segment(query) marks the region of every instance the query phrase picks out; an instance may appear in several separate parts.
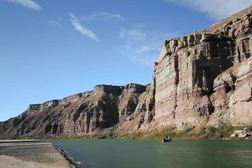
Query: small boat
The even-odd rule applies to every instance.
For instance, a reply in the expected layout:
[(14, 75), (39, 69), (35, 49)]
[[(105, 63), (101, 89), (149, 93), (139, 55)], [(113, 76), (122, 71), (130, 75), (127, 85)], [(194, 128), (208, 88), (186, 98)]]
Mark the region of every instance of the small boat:
[(165, 136), (162, 141), (163, 143), (166, 142), (172, 142), (172, 140), (171, 136)]

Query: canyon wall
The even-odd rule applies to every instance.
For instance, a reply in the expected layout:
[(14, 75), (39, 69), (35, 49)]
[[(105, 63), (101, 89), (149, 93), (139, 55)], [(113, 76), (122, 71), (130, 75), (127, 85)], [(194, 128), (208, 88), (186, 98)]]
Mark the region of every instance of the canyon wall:
[(165, 41), (162, 47), (160, 55), (154, 65), (153, 79), (151, 84), (144, 86), (136, 84), (131, 84), (124, 86), (98, 85), (92, 91), (81, 93), (58, 100), (54, 100), (39, 104), (32, 104), (25, 112), (18, 116), (7, 121), (0, 123), (0, 137), (11, 137), (34, 136), (38, 137), (45, 136), (80, 136), (90, 134), (97, 134), (107, 132), (143, 130), (151, 130), (169, 127), (180, 129), (191, 127), (207, 127), (212, 126), (216, 127), (235, 126), (252, 126), (252, 11), (252, 6), (241, 12), (217, 23), (211, 27), (200, 32), (196, 32), (186, 36)]
[[(200, 32), (196, 32), (186, 36), (165, 41), (162, 47), (160, 55), (154, 65), (153, 80), (151, 86), (152, 90), (148, 96), (151, 101), (146, 101), (147, 105), (151, 104), (152, 109), (141, 114), (137, 120), (140, 125), (137, 129), (145, 130), (162, 129), (167, 127), (181, 129), (185, 129), (189, 127), (205, 127), (246, 126), (252, 126), (252, 24), (252, 6), (243, 11), (220, 22), (215, 24), (211, 27)], [(128, 121), (121, 125), (122, 130), (133, 124)]]
[(80, 136), (90, 134), (96, 134), (113, 127), (120, 122), (122, 122), (128, 118), (135, 110), (138, 104), (140, 96), (146, 93), (147, 86), (144, 86), (136, 84), (130, 84), (125, 86), (97, 85), (92, 91), (81, 93), (58, 100), (48, 101), (42, 104), (33, 104), (23, 113), (17, 117), (8, 120), (0, 124), (0, 137), (14, 137), (31, 136), (35, 137), (52, 136)]
[(155, 99), (155, 113), (154, 122), (159, 126), (171, 126), (179, 128), (190, 126), (201, 126), (205, 125), (219, 127), (226, 125), (252, 125), (251, 78), (252, 63), (251, 59), (252, 49), (252, 24), (251, 7), (239, 13), (212, 26), (212, 27), (201, 32), (194, 33), (180, 38), (165, 41), (160, 55), (154, 67)]

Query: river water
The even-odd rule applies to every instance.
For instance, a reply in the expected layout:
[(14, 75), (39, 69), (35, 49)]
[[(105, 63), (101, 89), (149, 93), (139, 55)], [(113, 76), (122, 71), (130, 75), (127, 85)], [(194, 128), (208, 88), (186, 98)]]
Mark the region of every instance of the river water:
[(160, 141), (150, 140), (130, 140), (107, 139), (103, 140), (58, 140), (52, 142), (56, 145), (67, 152), (69, 156), (73, 157), (75, 160), (83, 163), (82, 167), (87, 168), (252, 168), (252, 141), (189, 141), (183, 140), (170, 143), (161, 143)]

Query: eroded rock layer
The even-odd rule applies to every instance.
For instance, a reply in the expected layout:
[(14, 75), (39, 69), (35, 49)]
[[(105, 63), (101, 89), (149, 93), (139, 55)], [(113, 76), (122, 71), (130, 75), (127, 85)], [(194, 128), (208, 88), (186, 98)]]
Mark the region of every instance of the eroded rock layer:
[(61, 100), (54, 100), (46, 102), (42, 104), (33, 104), (23, 113), (17, 117), (11, 119), (0, 124), (0, 132), (1, 137), (37, 136), (79, 136), (88, 134), (97, 133), (117, 125), (120, 121), (122, 122), (134, 112), (137, 107), (139, 101), (139, 97), (146, 92), (146, 86), (135, 84), (130, 84), (126, 86), (99, 85), (95, 87), (93, 91), (81, 93), (67, 97)]
[(233, 125), (252, 125), (251, 82), (251, 78), (252, 62), (251, 58), (252, 50), (252, 8), (250, 8), (216, 24), (212, 27), (203, 31), (179, 38), (165, 41), (159, 58), (154, 67), (155, 94), (155, 114), (154, 121), (159, 126), (173, 126), (179, 128), (186, 126), (195, 126), (210, 125), (214, 126)]

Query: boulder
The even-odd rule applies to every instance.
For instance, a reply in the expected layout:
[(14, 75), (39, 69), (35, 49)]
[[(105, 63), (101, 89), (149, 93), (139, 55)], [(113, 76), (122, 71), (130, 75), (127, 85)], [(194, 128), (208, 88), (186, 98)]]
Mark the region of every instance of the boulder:
[(252, 135), (252, 132), (245, 127), (243, 130), (238, 130), (234, 131), (234, 133), (229, 137), (233, 138), (236, 138), (245, 139), (250, 136)]

